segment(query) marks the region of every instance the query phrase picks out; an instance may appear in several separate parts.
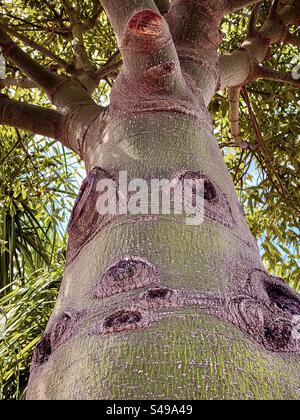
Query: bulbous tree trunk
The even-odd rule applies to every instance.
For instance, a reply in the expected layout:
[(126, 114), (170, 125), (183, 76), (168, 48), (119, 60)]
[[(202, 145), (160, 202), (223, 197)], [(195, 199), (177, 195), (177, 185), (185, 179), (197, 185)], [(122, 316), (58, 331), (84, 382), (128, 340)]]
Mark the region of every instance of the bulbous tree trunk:
[[(299, 341), (293, 331), (294, 318), (300, 313), (300, 298), (284, 282), (267, 274), (263, 267), (257, 246), (249, 231), (231, 179), (213, 133), (213, 122), (207, 107), (219, 84), (217, 47), (220, 41), (218, 26), (228, 2), (207, 2), (196, 7), (190, 23), (195, 31), (186, 31), (187, 3), (177, 0), (166, 18), (162, 17), (151, 1), (104, 0), (103, 4), (116, 31), (124, 61), (124, 68), (113, 88), (108, 112), (100, 117), (87, 105), (77, 107), (68, 126), (71, 135), (69, 140), (84, 158), (88, 173), (73, 211), (69, 227), (69, 246), (65, 274), (56, 306), (43, 338), (37, 347), (33, 360), (27, 399), (295, 399), (300, 397)], [(186, 215), (123, 215), (102, 215), (97, 211), (98, 181), (109, 178), (118, 186), (118, 173), (127, 170), (128, 179), (204, 179), (205, 219), (199, 226), (186, 224)]]

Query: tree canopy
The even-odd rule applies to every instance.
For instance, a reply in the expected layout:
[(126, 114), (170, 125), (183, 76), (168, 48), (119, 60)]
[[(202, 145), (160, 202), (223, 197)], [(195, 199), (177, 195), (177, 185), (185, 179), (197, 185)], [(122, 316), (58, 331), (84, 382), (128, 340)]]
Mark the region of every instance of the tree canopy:
[[(82, 165), (77, 155), (46, 135), (34, 135), (20, 129), (2, 125), (0, 129), (0, 261), (0, 289), (4, 288), (0, 302), (0, 341), (2, 324), (6, 323), (6, 337), (0, 344), (0, 397), (2, 380), (2, 393), (11, 398), (23, 397), (27, 375), (29, 359), (49, 317), (61, 276), (65, 253), (67, 220), (83, 173)], [(264, 262), (270, 273), (282, 277), (293, 287), (300, 291), (299, 245), (300, 171), (300, 93), (296, 83), (286, 83), (282, 80), (255, 80), (240, 89), (236, 97), (239, 105), (239, 127), (234, 127), (232, 115), (238, 111), (229, 107), (236, 92), (224, 90), (214, 96), (209, 108), (215, 122), (215, 131), (226, 162), (233, 178), (251, 230), (258, 241)], [(52, 75), (68, 76), (92, 93), (96, 103), (103, 106), (109, 104), (109, 94), (122, 63), (114, 32), (100, 2), (96, 0), (38, 0), (0, 0), (0, 38), (17, 45)], [(240, 48), (251, 26), (258, 28), (264, 23), (272, 6), (278, 5), (278, 1), (263, 1), (256, 7), (247, 7), (230, 14), (223, 20), (221, 29), (224, 35), (220, 53), (230, 53)], [(44, 90), (11, 60), (7, 59), (5, 79), (0, 80), (1, 95), (7, 95), (11, 100), (52, 108)], [(273, 44), (265, 68), (280, 71), (290, 82), (292, 73), (300, 62), (300, 28), (296, 25), (291, 25), (288, 44), (284, 38)], [(161, 11), (168, 7), (168, 1), (156, 1)], [(30, 120), (30, 109), (26, 116)], [(281, 0), (285, 5), (291, 2)]]

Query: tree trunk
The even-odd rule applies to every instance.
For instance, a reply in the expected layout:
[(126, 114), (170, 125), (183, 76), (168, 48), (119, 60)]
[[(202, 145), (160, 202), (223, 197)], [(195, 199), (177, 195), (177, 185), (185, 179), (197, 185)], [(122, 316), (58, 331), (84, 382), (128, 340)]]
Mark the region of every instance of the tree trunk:
[[(128, 0), (123, 0), (125, 9), (117, 13), (113, 6), (118, 0), (102, 1), (116, 30), (124, 60), (124, 69), (113, 87), (109, 111), (101, 121), (90, 114), (83, 141), (78, 142), (75, 131), (71, 140), (85, 160), (88, 176), (81, 189), (69, 226), (69, 246), (64, 278), (56, 306), (44, 336), (34, 354), (27, 399), (300, 399), (299, 340), (292, 327), (300, 311), (300, 298), (283, 281), (268, 275), (264, 270), (257, 246), (249, 231), (231, 179), (213, 133), (213, 122), (206, 108), (218, 86), (217, 51), (219, 40), (217, 25), (223, 14), (204, 6), (197, 13), (197, 25), (206, 29), (195, 39), (178, 25), (178, 16), (185, 16), (184, 2), (176, 1), (167, 17), (168, 24), (146, 0), (143, 10), (131, 9)], [(137, 214), (101, 215), (97, 210), (99, 181), (109, 178), (119, 189), (118, 176), (121, 171), (127, 171), (128, 179), (204, 179), (205, 217), (200, 226), (187, 223), (186, 214)], [(83, 112), (88, 116), (89, 110), (80, 108), (76, 115), (77, 125)]]

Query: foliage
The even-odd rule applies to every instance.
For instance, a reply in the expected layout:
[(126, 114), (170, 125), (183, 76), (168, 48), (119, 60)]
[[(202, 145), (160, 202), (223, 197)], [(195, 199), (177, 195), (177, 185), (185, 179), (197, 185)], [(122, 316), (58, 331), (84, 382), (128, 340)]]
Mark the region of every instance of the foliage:
[(44, 267), (50, 267), (54, 262), (64, 262), (64, 250), (66, 242), (65, 228), (68, 215), (78, 187), (78, 182), (76, 177), (79, 167), (77, 160), (60, 145), (49, 142), (44, 139), (26, 135), (15, 130), (6, 128), (4, 134), (2, 129), (2, 136), (0, 156), (0, 174), (1, 178), (0, 193), (0, 246), (1, 269), (0, 274), (0, 289), (17, 280), (23, 283), (29, 274)]
[[(269, 81), (258, 81), (253, 83), (247, 88), (251, 107), (254, 112), (260, 128), (266, 152), (260, 146), (253, 126), (246, 101), (241, 99), (241, 118), (240, 125), (244, 140), (250, 144), (250, 150), (246, 151), (235, 146), (231, 139), (228, 109), (228, 98), (226, 93), (217, 94), (210, 106), (215, 121), (217, 138), (223, 151), (224, 157), (234, 180), (236, 188), (245, 211), (249, 227), (259, 243), (264, 263), (269, 272), (283, 278), (292, 286), (300, 291), (300, 275), (299, 258), (300, 254), (299, 233), (300, 195), (299, 182), (300, 130), (299, 126), (300, 116), (300, 91), (292, 86)], [(224, 41), (221, 48), (223, 53), (235, 50), (245, 38), (250, 11), (245, 11), (227, 18), (223, 23)], [(290, 73), (300, 60), (299, 52), (296, 48), (288, 46), (273, 46), (272, 51), (272, 58), (266, 64), (273, 68)]]
[(29, 373), (29, 367), (34, 348), (40, 339), (42, 335), (52, 311), (57, 295), (58, 286), (62, 277), (63, 270), (61, 264), (52, 266), (51, 271), (47, 272), (42, 269), (28, 276), (24, 285), (17, 283), (13, 284), (13, 291), (0, 299), (0, 340), (0, 382), (0, 399), (24, 399)]

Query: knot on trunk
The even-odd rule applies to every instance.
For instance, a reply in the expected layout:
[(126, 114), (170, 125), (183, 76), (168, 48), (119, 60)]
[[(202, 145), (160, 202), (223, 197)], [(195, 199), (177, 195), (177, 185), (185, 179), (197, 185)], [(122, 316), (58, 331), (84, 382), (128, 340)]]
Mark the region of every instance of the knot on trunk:
[(172, 289), (164, 287), (156, 287), (149, 290), (141, 295), (138, 300), (138, 304), (150, 310), (158, 309), (162, 308), (173, 308), (175, 309), (183, 305), (180, 301), (180, 297), (177, 290)]
[(36, 346), (32, 361), (32, 365), (31, 369), (34, 370), (34, 369), (39, 367), (47, 362), (52, 352), (50, 334), (45, 334)]
[(139, 257), (125, 257), (109, 266), (101, 278), (99, 283), (94, 290), (93, 295), (96, 298), (102, 298), (121, 293), (149, 286), (150, 285), (158, 285), (161, 281), (161, 275), (156, 267), (148, 261)]
[(176, 70), (176, 65), (178, 64), (174, 61), (170, 61), (172, 62), (167, 62), (153, 67), (149, 69), (145, 75), (145, 76), (156, 80), (164, 77), (168, 76)]
[[(99, 167), (95, 167), (88, 173), (87, 177), (83, 182), (78, 196), (73, 209), (68, 227), (69, 238), (67, 256), (67, 264), (70, 264), (77, 256), (86, 243), (93, 239), (94, 235), (107, 224), (117, 216), (111, 213), (104, 214), (98, 211), (98, 202), (100, 195), (97, 188), (101, 180), (110, 181), (117, 189), (117, 176), (115, 173), (109, 172)], [(114, 194), (115, 188), (111, 188)], [(105, 193), (108, 195), (109, 191)]]
[(42, 338), (38, 344), (33, 355), (32, 368), (34, 370), (47, 363), (47, 362), (54, 351), (75, 336), (78, 331), (79, 322), (85, 317), (87, 311), (76, 312), (71, 310), (69, 313), (64, 312), (55, 319), (51, 324), (46, 334)]
[[(203, 206), (204, 210), (204, 217), (219, 223), (229, 228), (233, 227), (235, 223), (232, 214), (230, 205), (225, 194), (218, 186), (205, 175), (198, 171), (188, 170), (174, 176), (174, 184), (176, 187), (176, 180), (183, 184), (183, 206), (186, 207), (187, 205), (197, 209), (201, 203), (201, 200), (204, 200)], [(175, 208), (181, 203), (174, 203)], [(179, 196), (177, 195), (176, 201)]]
[(151, 323), (150, 321), (150, 317), (138, 310), (132, 309), (122, 309), (106, 317), (103, 322), (102, 327), (100, 327), (100, 331), (96, 332), (103, 334), (110, 334), (122, 332), (149, 327)]
[(281, 352), (300, 353), (300, 335), (299, 331), (300, 321), (300, 295), (294, 291), (285, 283), (281, 279), (271, 276), (267, 273), (260, 270), (255, 270), (249, 275), (245, 291), (240, 294), (231, 298), (227, 313), (229, 321), (251, 336), (250, 337), (265, 347), (268, 351), (275, 352)]

